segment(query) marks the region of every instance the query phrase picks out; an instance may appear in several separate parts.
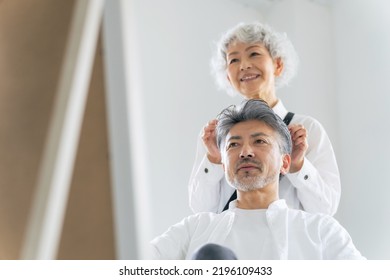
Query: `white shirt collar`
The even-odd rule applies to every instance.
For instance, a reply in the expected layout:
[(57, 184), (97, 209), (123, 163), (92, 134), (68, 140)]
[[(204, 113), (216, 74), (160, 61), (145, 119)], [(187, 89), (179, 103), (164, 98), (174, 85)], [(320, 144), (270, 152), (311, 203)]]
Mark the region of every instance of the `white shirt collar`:
[[(273, 202), (268, 206), (267, 211), (281, 209), (287, 208), (287, 205), (284, 199), (279, 199)], [(229, 210), (233, 210), (237, 208), (236, 204), (237, 202), (237, 200), (236, 200), (229, 202)]]
[(275, 106), (272, 108), (275, 113), (282, 119), (284, 119), (288, 112), (287, 110), (280, 99), (279, 98)]

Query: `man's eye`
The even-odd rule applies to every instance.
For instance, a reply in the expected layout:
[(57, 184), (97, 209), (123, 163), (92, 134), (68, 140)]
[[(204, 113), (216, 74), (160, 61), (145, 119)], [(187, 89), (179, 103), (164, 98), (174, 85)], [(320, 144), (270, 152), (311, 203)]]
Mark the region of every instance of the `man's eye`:
[(238, 143), (232, 142), (233, 143), (229, 143), (227, 147), (227, 149), (233, 148), (238, 146)]
[(264, 140), (262, 139), (259, 139), (255, 140), (255, 143), (259, 144), (263, 144), (268, 143)]

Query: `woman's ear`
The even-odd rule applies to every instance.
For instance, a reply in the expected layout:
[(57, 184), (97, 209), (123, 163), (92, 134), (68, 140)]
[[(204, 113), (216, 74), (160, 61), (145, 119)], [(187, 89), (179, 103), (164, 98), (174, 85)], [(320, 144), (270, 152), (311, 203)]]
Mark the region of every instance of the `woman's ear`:
[(284, 175), (288, 173), (289, 171), (290, 166), (291, 162), (291, 156), (288, 154), (283, 154), (282, 157), (282, 165), (280, 169), (280, 173)]
[(281, 58), (279, 57), (274, 60), (274, 69), (275, 67), (274, 75), (276, 76), (280, 76), (283, 71), (284, 67), (284, 64)]
[(231, 82), (229, 76), (230, 75), (226, 75), (226, 77), (229, 82), (230, 84)]

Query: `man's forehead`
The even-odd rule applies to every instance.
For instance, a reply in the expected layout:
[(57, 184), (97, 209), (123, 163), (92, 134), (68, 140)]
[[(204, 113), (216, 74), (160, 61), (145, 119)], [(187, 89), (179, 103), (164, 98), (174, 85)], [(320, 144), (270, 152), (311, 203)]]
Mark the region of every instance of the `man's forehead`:
[(268, 135), (274, 135), (275, 132), (273, 128), (263, 121), (257, 120), (248, 120), (250, 121), (246, 121), (238, 123), (232, 126), (228, 133), (226, 138), (228, 139), (232, 137), (241, 137), (251, 135), (255, 133), (260, 133)]

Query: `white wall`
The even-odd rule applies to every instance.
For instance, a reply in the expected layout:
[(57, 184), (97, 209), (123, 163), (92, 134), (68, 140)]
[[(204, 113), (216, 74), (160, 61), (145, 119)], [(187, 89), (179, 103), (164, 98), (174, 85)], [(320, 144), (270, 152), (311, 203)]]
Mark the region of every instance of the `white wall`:
[(298, 75), (294, 78), (289, 86), (278, 91), (278, 95), (282, 99), (289, 110), (297, 113), (311, 116), (319, 120), (326, 130), (331, 140), (337, 156), (338, 154), (338, 136), (337, 121), (338, 117), (336, 107), (337, 103), (335, 85), (334, 62), (333, 56), (334, 52), (331, 24), (331, 15), (329, 7), (309, 0), (287, 0), (283, 1), (277, 1), (270, 11), (266, 14), (265, 21), (279, 31), (286, 32), (297, 51), (300, 61)]
[(289, 87), (278, 92), (290, 110), (310, 115), (320, 120), (326, 129), (334, 147), (340, 170), (342, 185), (342, 197), (336, 217), (351, 235), (357, 248), (369, 259), (390, 259), (390, 225), (388, 221), (390, 216), (390, 207), (388, 201), (390, 194), (390, 179), (383, 175), (390, 168), (386, 160), (390, 154), (390, 149), (387, 144), (390, 134), (385, 121), (390, 118), (390, 83), (389, 79), (390, 67), (390, 2), (383, 0), (340, 0), (334, 1), (278, 0), (264, 19), (276, 28), (286, 31), (293, 42), (301, 59), (301, 63), (298, 75)]
[(357, 247), (370, 259), (390, 259), (390, 201), (390, 178), (386, 175), (390, 168), (389, 160), (390, 154), (389, 142), (390, 134), (388, 121), (390, 117), (390, 18), (390, 2), (385, 0), (343, 0), (333, 2), (333, 16), (336, 50), (337, 92), (340, 118), (339, 122), (341, 145), (339, 161), (343, 190), (338, 218), (351, 234)]
[(271, 9), (257, 10), (233, 0), (168, 0), (164, 1), (144, 0), (134, 0), (136, 20), (139, 35), (138, 42), (141, 57), (140, 74), (143, 92), (144, 121), (148, 150), (145, 155), (150, 185), (151, 194), (153, 223), (152, 236), (160, 234), (170, 226), (189, 214), (187, 186), (195, 154), (196, 140), (202, 126), (225, 106), (240, 102), (239, 98), (232, 99), (222, 92), (217, 91), (209, 71), (209, 62), (212, 52), (213, 41), (219, 38), (220, 33), (240, 22), (258, 20), (267, 22), (279, 31), (285, 31), (297, 49), (301, 62), (298, 74), (289, 87), (280, 90), (279, 94), (290, 111), (313, 116), (324, 125), (334, 146), (342, 177), (342, 199), (336, 218), (347, 228), (359, 250), (369, 258), (390, 258), (389, 224), (388, 219), (390, 213), (389, 192), (389, 180), (384, 175), (390, 165), (384, 160), (389, 157), (390, 151), (385, 141), (390, 137), (386, 122), (390, 114), (386, 107), (389, 103), (390, 37), (386, 27), (390, 26), (389, 5), (386, 0), (347, 0), (329, 1), (327, 5), (319, 4), (327, 1), (295, 0), (285, 0), (275, 1)]

